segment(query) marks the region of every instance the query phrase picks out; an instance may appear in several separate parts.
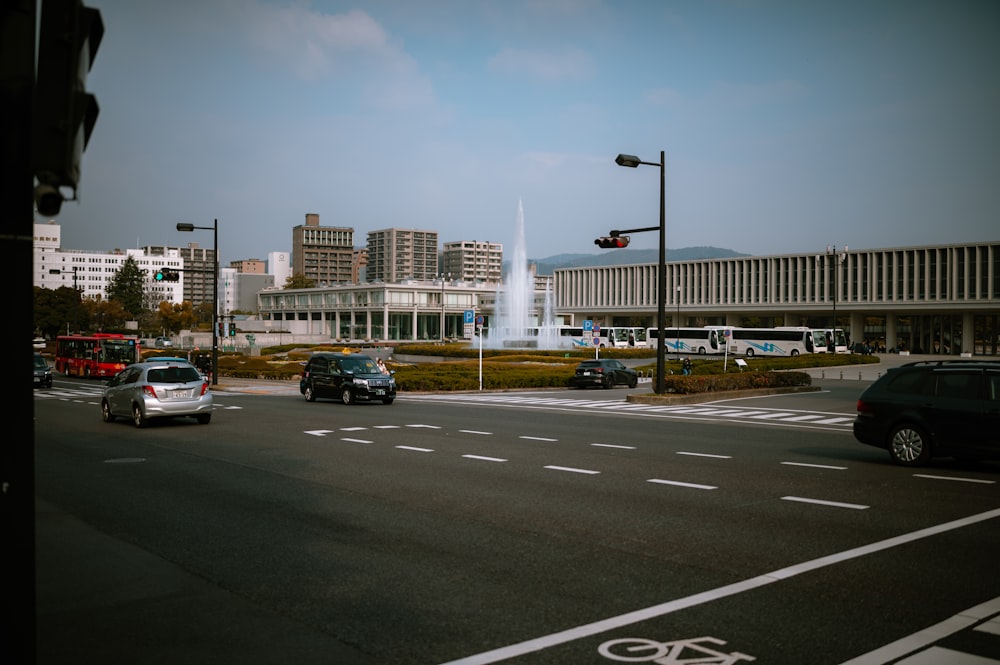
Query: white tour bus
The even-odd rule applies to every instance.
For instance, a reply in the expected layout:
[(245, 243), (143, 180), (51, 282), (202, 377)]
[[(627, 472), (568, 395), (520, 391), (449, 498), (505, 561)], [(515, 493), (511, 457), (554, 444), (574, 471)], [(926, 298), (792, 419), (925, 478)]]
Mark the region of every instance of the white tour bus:
[[(597, 332), (589, 331), (586, 334), (582, 327), (576, 326), (564, 326), (559, 329), (560, 338), (565, 343), (560, 343), (560, 347), (584, 348), (605, 347), (609, 347), (613, 345), (612, 341), (608, 336), (608, 329), (600, 328)], [(599, 341), (595, 344), (595, 338)]]
[(744, 355), (750, 357), (757, 355), (776, 356), (795, 356), (805, 353), (814, 353), (816, 348), (813, 338), (812, 328), (800, 327), (753, 328), (733, 327), (724, 329), (723, 335), (728, 334), (728, 353), (736, 355)]
[(846, 335), (843, 329), (836, 329), (836, 332), (832, 329), (813, 329), (813, 335), (817, 353), (825, 353), (829, 351), (829, 346), (831, 335), (835, 335), (835, 353), (848, 353), (848, 343)]
[[(725, 350), (723, 335), (724, 326), (706, 326), (701, 328), (691, 327), (683, 327), (679, 329), (675, 327), (668, 327), (664, 329), (664, 344), (668, 353), (684, 353), (702, 355), (723, 354)], [(656, 348), (659, 331), (658, 328), (648, 328), (646, 332), (649, 346)]]

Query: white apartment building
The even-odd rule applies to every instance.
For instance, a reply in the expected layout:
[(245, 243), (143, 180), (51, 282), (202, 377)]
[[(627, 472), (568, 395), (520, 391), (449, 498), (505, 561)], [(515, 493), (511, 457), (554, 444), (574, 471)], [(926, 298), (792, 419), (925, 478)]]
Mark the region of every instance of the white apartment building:
[[(180, 249), (176, 248), (159, 255), (151, 255), (141, 249), (116, 250), (108, 252), (85, 250), (70, 250), (61, 248), (61, 227), (53, 222), (34, 224), (33, 286), (51, 289), (69, 287), (78, 289), (84, 298), (107, 299), (107, 286), (128, 258), (132, 258), (145, 275), (144, 293), (153, 304), (165, 301), (179, 305), (184, 299), (184, 260), (180, 254)], [(180, 280), (176, 282), (156, 282), (154, 276), (162, 267), (180, 271)]]
[(407, 279), (424, 280), (432, 279), (438, 275), (438, 232), (408, 229), (390, 228), (369, 232), (367, 238), (367, 258), (366, 281), (373, 282), (397, 283)]
[(450, 276), (450, 279), (471, 282), (481, 282), (491, 284), (499, 284), (502, 279), (503, 245), (499, 243), (472, 240), (450, 242), (444, 243), (442, 252), (441, 273)]

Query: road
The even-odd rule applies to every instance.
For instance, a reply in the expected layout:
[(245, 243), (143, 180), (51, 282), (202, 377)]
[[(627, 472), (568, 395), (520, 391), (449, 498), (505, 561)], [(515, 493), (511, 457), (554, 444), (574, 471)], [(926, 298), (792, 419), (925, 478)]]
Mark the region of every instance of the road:
[(1000, 465), (939, 462), (918, 472), (893, 466), (883, 451), (857, 444), (849, 431), (859, 384), (830, 380), (821, 392), (672, 407), (627, 404), (627, 389), (455, 395), (401, 395), (393, 406), (305, 402), (294, 394), (250, 394), (219, 390), (212, 424), (176, 421), (137, 431), (128, 423), (101, 423), (93, 384), (58, 379), (53, 391), (36, 391), (36, 490), (38, 498), (38, 622), (40, 663), (234, 662), (247, 663), (550, 663), (677, 662), (701, 656), (705, 662), (830, 663), (955, 663), (961, 653), (1000, 663), (1000, 578), (995, 574), (1000, 547)]

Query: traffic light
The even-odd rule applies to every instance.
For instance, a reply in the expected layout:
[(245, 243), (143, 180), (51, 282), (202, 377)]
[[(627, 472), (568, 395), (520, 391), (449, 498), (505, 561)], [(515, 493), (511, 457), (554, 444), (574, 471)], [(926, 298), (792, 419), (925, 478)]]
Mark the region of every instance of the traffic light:
[(225, 325), (223, 321), (219, 321), (218, 324), (218, 335), (221, 336), (225, 336), (225, 329), (224, 327)]
[(235, 322), (230, 322), (229, 325), (229, 336), (231, 337), (235, 337), (236, 333), (236, 327)]
[(175, 282), (179, 281), (180, 277), (179, 271), (170, 269), (163, 267), (154, 274), (154, 281), (159, 282)]
[(104, 33), (104, 27), (99, 10), (85, 7), (80, 0), (45, 0), (42, 4), (38, 43), (38, 60), (34, 102), (32, 136), (33, 140), (32, 171), (38, 182), (34, 197), (40, 214), (53, 217), (59, 213), (64, 198), (61, 188), (71, 188), (75, 199), (80, 176), (81, 159), (95, 125), (99, 110), (96, 97), (86, 92), (86, 79)]
[(628, 236), (611, 235), (595, 239), (595, 244), (602, 248), (623, 248), (628, 246), (630, 239)]

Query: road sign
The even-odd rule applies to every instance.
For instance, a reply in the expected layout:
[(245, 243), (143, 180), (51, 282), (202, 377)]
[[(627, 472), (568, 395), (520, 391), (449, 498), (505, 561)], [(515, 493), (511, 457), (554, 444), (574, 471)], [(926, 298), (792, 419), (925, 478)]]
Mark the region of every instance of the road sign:
[(474, 310), (464, 310), (464, 324), (472, 324), (474, 320), (475, 315)]
[(484, 323), (484, 317), (481, 315), (476, 317), (475, 321), (476, 325), (482, 327)]
[(593, 321), (591, 320), (584, 320), (583, 323), (582, 327), (583, 331), (588, 332), (593, 331)]

